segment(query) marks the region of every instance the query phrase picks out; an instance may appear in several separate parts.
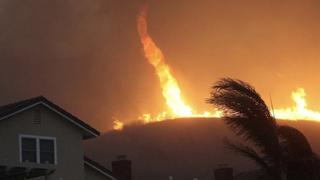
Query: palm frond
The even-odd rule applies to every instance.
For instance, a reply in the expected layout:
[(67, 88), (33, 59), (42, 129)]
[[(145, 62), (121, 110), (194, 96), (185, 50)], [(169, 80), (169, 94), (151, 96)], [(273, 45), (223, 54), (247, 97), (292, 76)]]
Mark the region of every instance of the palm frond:
[(222, 118), (226, 123), (237, 135), (242, 137), (246, 141), (253, 143), (260, 148), (262, 153), (270, 155), (270, 157), (274, 157), (277, 159), (279, 155), (279, 144), (277, 134), (277, 125), (275, 120), (272, 116), (267, 106), (255, 89), (248, 84), (244, 82), (239, 80), (235, 80), (228, 78), (224, 78), (213, 85), (211, 95), (207, 102), (214, 105), (214, 106), (223, 111), (224, 117)]

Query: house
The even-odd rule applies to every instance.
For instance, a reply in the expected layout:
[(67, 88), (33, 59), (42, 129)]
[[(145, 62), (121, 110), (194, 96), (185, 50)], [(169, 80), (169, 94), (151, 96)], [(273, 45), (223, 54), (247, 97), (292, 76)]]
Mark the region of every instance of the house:
[(23, 179), (46, 180), (117, 180), (110, 171), (89, 158), (84, 156), (83, 140), (94, 138), (100, 135), (98, 131), (62, 108), (43, 97), (36, 97), (0, 107), (0, 179), (13, 179), (18, 180)]

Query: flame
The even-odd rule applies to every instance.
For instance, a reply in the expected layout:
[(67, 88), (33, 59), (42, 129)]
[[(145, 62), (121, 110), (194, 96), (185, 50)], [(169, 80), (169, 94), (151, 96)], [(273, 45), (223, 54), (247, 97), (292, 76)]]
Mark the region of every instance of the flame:
[(302, 88), (298, 88), (297, 90), (292, 92), (291, 96), (294, 102), (295, 102), (295, 106), (290, 108), (280, 109), (276, 109), (274, 110), (274, 114), (275, 118), (279, 119), (294, 120), (313, 120), (320, 121), (320, 112), (315, 111), (308, 109), (307, 104), (307, 102), (305, 98), (306, 96), (305, 90)]
[(124, 123), (122, 122), (118, 119), (114, 117), (112, 118), (113, 120), (113, 129), (116, 130), (122, 130), (124, 126)]

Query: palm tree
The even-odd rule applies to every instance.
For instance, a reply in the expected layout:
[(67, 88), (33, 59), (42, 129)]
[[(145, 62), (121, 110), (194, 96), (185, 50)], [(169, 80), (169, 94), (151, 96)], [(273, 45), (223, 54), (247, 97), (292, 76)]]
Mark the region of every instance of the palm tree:
[[(213, 105), (223, 112), (224, 117), (222, 118), (229, 127), (234, 131), (236, 135), (242, 138), (243, 142), (233, 142), (227, 141), (227, 145), (234, 151), (242, 155), (251, 159), (255, 162), (274, 180), (283, 180), (287, 178), (286, 173), (287, 163), (290, 162), (291, 158), (299, 158), (300, 153), (309, 158), (314, 155), (308, 142), (301, 132), (291, 127), (277, 125), (276, 121), (270, 112), (269, 109), (261, 97), (252, 86), (242, 81), (228, 78), (224, 78), (213, 85), (210, 97), (207, 102)], [(294, 140), (299, 137), (299, 141)]]

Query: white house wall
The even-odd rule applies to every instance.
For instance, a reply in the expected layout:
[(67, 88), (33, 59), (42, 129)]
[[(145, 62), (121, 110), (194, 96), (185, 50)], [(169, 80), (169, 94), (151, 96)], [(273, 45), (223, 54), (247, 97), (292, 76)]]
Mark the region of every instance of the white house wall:
[[(0, 121), (0, 140), (1, 144), (0, 153), (0, 165), (20, 166), (35, 167), (56, 168), (55, 172), (48, 177), (47, 180), (84, 180), (83, 145), (81, 131), (74, 125), (64, 119), (60, 116), (44, 107), (35, 107), (4, 120)], [(21, 163), (19, 156), (19, 134), (28, 135), (55, 137), (57, 146), (57, 165), (42, 165), (31, 163)], [(35, 108), (40, 108), (41, 114), (41, 124), (33, 124), (34, 112)]]

